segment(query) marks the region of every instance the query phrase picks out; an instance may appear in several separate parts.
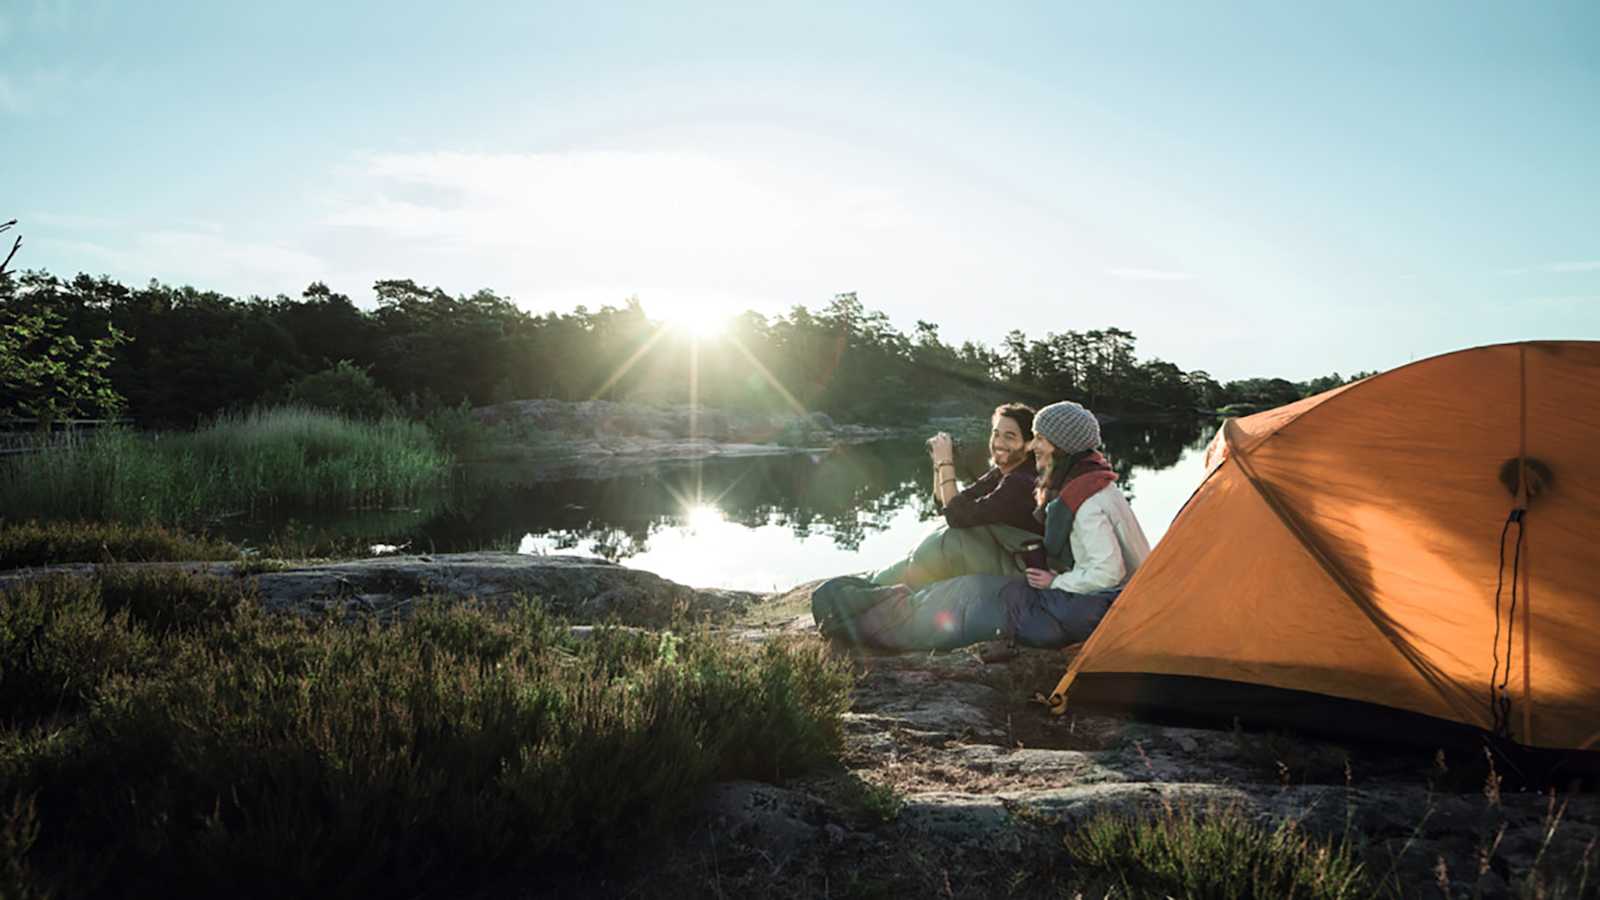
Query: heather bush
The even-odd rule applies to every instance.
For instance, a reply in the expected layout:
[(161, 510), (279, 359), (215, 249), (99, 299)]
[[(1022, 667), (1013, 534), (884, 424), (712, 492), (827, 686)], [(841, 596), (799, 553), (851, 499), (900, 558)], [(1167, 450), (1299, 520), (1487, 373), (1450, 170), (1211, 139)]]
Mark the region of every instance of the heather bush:
[(234, 560), (241, 556), (238, 548), (227, 542), (189, 534), (156, 524), (129, 524), (113, 522), (58, 521), (48, 522), (30, 521), (0, 525), (0, 570), (70, 563)]
[(87, 707), (113, 675), (153, 673), (160, 665), (156, 644), (147, 633), (132, 622), (127, 611), (109, 612), (103, 604), (98, 580), (78, 577), (60, 577), (25, 583), (0, 594), (0, 722), (29, 723), (44, 717), (75, 713)]
[(1080, 874), (1096, 877), (1123, 890), (1125, 896), (1279, 900), (1291, 897), (1315, 900), (1367, 897), (1373, 893), (1358, 852), (1345, 841), (1314, 838), (1289, 821), (1270, 826), (1257, 823), (1236, 807), (1222, 806), (1201, 810), (1182, 805), (1167, 808), (1162, 815), (1146, 818), (1104, 813), (1069, 831), (1064, 843)]
[[(851, 676), (812, 640), (746, 645), (703, 631), (680, 636), (607, 627), (577, 635), (530, 600), (502, 612), (471, 603), (425, 602), (406, 620), (386, 626), (370, 618), (306, 618), (268, 613), (253, 601), (249, 581), (146, 573), (46, 581), (0, 594), (7, 666), (0, 682), (0, 719), (14, 724), (0, 735), (0, 795), (35, 797), (38, 839), (28, 858), (42, 884), (72, 895), (110, 890), (183, 896), (406, 895), (447, 885), (454, 891), (522, 867), (577, 864), (627, 851), (669, 829), (714, 778), (762, 777), (798, 772), (835, 756)], [(28, 727), (25, 718), (60, 712), (48, 728)], [(41, 669), (12, 671), (14, 657)]]

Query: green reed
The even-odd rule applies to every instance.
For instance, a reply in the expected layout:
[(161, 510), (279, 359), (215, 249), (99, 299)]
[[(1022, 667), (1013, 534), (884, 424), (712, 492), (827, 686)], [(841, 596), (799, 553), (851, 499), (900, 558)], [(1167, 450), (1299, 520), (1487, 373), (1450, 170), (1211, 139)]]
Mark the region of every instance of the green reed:
[(271, 510), (337, 510), (411, 503), (441, 483), (452, 460), (424, 425), (400, 419), (361, 422), (318, 411), (288, 407), (226, 415), (193, 432), (144, 434), (122, 429), (107, 430), (70, 449), (15, 456), (0, 462), (0, 507), (8, 518), (109, 520), (193, 525), (232, 514), (256, 515)]

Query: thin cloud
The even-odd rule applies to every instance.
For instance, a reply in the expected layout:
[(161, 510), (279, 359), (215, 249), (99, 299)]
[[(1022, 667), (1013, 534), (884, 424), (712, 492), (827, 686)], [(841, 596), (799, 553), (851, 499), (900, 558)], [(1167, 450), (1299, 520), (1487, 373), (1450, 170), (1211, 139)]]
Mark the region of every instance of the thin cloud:
[(1600, 305), (1600, 294), (1569, 294), (1567, 295), (1554, 295), (1532, 296), (1519, 298), (1515, 303), (1530, 305), (1568, 307), (1579, 307), (1593, 305)]
[(379, 155), (370, 160), (366, 172), (373, 191), (367, 198), (342, 204), (326, 220), (329, 225), (465, 244), (531, 247), (608, 245), (612, 247), (762, 249), (785, 246), (803, 235), (892, 229), (915, 221), (890, 191), (852, 188), (819, 176), (777, 168), (765, 170), (691, 152), (603, 152), (548, 154), (499, 154), (431, 153)]
[(26, 101), (22, 90), (8, 75), (0, 74), (0, 113), (23, 113), (26, 109)]
[(1141, 268), (1110, 268), (1105, 271), (1113, 277), (1131, 280), (1160, 281), (1185, 281), (1192, 280), (1196, 277), (1191, 273), (1176, 271)]
[(117, 217), (68, 213), (35, 212), (25, 217), (28, 224), (36, 224), (49, 227), (74, 230), (99, 230), (125, 227), (132, 223)]
[(111, 246), (98, 242), (43, 239), (39, 243), (67, 253), (77, 260), (75, 267), (84, 271), (103, 272), (135, 285), (151, 277), (172, 284), (187, 284), (238, 295), (284, 293), (296, 293), (308, 283), (323, 278), (328, 266), (319, 257), (294, 248), (260, 241), (231, 239), (217, 234), (178, 230), (160, 230), (136, 236), (129, 245)]
[(1563, 274), (1596, 271), (1600, 271), (1600, 260), (1583, 260), (1554, 262), (1522, 267), (1509, 268), (1500, 270), (1500, 274), (1509, 275), (1548, 274)]
[(773, 309), (801, 298), (825, 298), (838, 287), (808, 286), (812, 280), (854, 285), (875, 266), (912, 271), (929, 255), (956, 261), (973, 243), (949, 221), (911, 204), (906, 191), (826, 169), (771, 160), (723, 158), (695, 151), (585, 151), (558, 153), (504, 154), (430, 153), (386, 154), (369, 158), (341, 196), (330, 197), (322, 222), (334, 242), (411, 260), (411, 271), (441, 284), (469, 277), (544, 306), (617, 301), (636, 293), (654, 310), (769, 300)]

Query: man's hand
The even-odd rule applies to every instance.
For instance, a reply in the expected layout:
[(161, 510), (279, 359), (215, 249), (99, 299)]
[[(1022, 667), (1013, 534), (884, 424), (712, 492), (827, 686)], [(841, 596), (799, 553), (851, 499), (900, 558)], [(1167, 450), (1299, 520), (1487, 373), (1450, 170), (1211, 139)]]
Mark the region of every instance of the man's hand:
[(946, 462), (953, 462), (953, 442), (951, 436), (944, 432), (939, 432), (928, 441), (929, 455), (935, 463)]
[(1028, 568), (1026, 571), (1027, 580), (1031, 587), (1042, 590), (1050, 588), (1051, 585), (1056, 576), (1053, 572), (1044, 569)]

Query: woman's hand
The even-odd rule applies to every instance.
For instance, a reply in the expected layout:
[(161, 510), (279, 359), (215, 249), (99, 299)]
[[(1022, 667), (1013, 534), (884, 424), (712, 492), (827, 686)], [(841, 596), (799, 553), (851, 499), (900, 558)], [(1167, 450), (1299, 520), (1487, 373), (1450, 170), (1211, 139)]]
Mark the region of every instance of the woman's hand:
[(1026, 571), (1027, 580), (1031, 587), (1042, 590), (1050, 588), (1051, 585), (1056, 576), (1053, 572), (1044, 569), (1028, 568)]
[(939, 432), (928, 441), (928, 447), (930, 456), (935, 463), (950, 462), (953, 458), (953, 442), (951, 436), (944, 432)]

